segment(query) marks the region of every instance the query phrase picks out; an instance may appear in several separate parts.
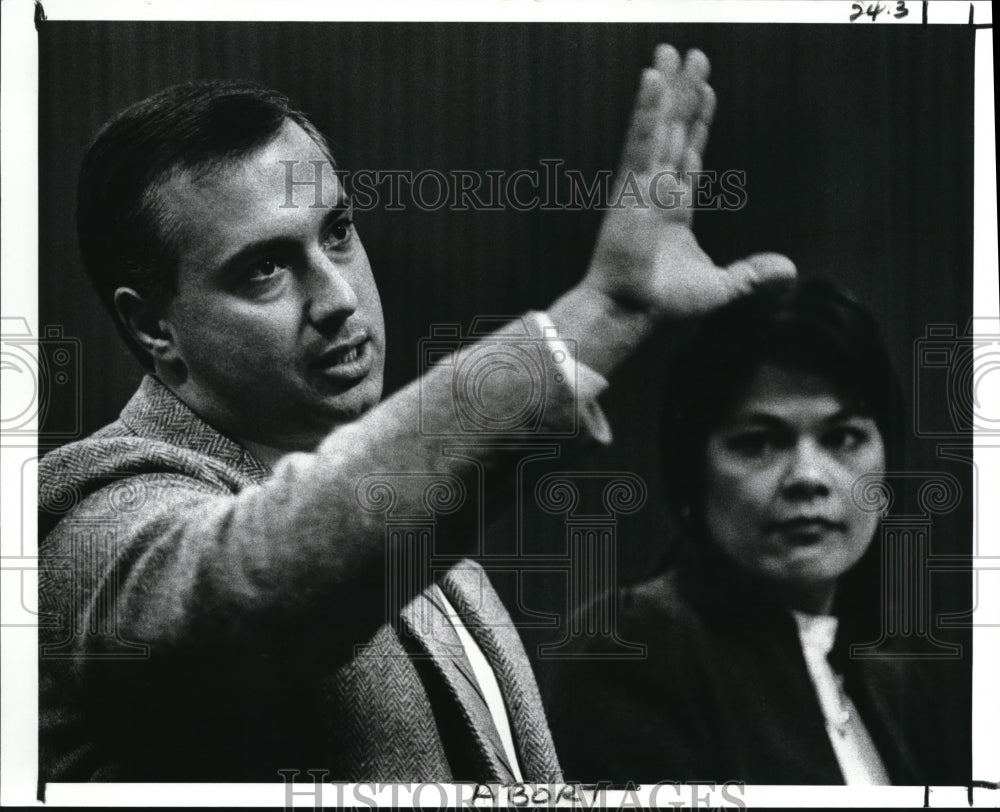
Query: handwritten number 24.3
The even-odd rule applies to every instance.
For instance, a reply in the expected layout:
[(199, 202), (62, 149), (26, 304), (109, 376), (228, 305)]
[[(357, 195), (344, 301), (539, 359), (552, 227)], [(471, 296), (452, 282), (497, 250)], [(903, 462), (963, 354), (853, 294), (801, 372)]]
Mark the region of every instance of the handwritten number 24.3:
[(873, 21), (884, 12), (890, 14), (896, 19), (900, 19), (908, 15), (909, 11), (906, 7), (905, 0), (897, 0), (894, 11), (891, 11), (887, 6), (880, 2), (870, 3), (865, 7), (859, 3), (853, 3), (852, 8), (853, 12), (850, 16), (850, 21), (853, 22), (865, 15), (869, 16)]

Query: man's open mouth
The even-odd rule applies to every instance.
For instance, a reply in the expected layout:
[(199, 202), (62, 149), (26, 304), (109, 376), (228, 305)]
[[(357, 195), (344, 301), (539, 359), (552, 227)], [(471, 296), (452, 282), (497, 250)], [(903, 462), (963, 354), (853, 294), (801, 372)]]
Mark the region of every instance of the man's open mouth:
[(373, 361), (373, 355), (370, 339), (366, 336), (360, 336), (326, 350), (318, 356), (312, 366), (322, 372), (325, 376), (345, 381), (357, 380), (364, 377), (370, 372)]

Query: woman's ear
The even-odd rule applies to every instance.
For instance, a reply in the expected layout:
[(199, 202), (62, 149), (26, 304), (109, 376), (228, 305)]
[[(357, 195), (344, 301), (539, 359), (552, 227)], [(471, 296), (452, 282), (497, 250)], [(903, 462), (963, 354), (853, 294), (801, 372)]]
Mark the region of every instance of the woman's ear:
[(119, 318), (135, 341), (145, 350), (156, 363), (165, 364), (179, 360), (178, 350), (169, 322), (165, 319), (133, 288), (121, 287), (115, 291), (114, 300), (115, 308)]

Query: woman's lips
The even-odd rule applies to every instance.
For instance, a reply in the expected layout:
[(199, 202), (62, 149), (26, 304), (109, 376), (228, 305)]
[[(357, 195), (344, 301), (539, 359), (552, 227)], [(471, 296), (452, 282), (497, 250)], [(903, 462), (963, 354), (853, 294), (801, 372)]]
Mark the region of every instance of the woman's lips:
[(813, 541), (826, 534), (833, 532), (843, 532), (847, 529), (845, 523), (823, 517), (795, 517), (787, 519), (770, 522), (765, 526), (768, 531), (777, 533), (803, 541)]

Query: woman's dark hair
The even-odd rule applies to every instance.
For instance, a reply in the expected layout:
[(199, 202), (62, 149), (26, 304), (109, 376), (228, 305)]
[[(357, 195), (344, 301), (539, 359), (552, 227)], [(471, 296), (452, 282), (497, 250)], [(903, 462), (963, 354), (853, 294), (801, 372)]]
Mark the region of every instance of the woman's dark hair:
[(667, 364), (661, 434), (667, 504), (677, 518), (690, 517), (698, 523), (704, 494), (704, 463), (708, 436), (736, 407), (762, 364), (821, 377), (854, 408), (875, 420), (885, 443), (887, 468), (900, 467), (903, 411), (902, 390), (877, 324), (868, 310), (828, 280), (818, 278), (772, 281), (702, 318), (678, 344)]
[(109, 309), (121, 334), (144, 366), (151, 367), (151, 361), (116, 317), (113, 294), (121, 285), (133, 288), (154, 305), (161, 305), (175, 293), (177, 261), (170, 219), (159, 204), (157, 192), (162, 182), (179, 169), (204, 173), (241, 157), (268, 143), (288, 120), (300, 125), (334, 164), (329, 142), (301, 111), (297, 110), (285, 95), (248, 82), (204, 81), (173, 85), (135, 104), (118, 114), (102, 128), (83, 160), (77, 191), (77, 228), (83, 264), (103, 304)]

